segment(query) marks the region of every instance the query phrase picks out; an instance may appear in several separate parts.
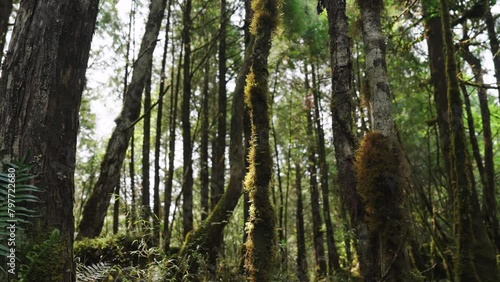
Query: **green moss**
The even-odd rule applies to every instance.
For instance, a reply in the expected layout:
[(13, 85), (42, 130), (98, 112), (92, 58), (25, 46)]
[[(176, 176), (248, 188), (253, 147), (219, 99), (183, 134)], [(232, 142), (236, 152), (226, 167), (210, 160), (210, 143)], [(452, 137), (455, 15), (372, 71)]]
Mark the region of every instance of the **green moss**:
[(143, 237), (134, 237), (129, 235), (119, 234), (111, 237), (91, 239), (85, 239), (75, 242), (74, 247), (74, 256), (80, 259), (80, 262), (87, 265), (92, 264), (96, 264), (102, 261), (108, 262), (126, 267), (132, 265), (143, 265), (146, 263), (146, 259), (139, 255), (140, 244)]
[(378, 132), (369, 132), (365, 137), (356, 155), (355, 166), (356, 170), (357, 190), (363, 201), (366, 211), (364, 216), (368, 226), (370, 251), (371, 255), (370, 261), (376, 268), (374, 276), (379, 277), (386, 276), (388, 281), (422, 281), (410, 269), (410, 264), (406, 255), (405, 241), (409, 235), (409, 230), (405, 222), (404, 201), (400, 169), (400, 160), (399, 145), (394, 143), (387, 137)]
[(68, 270), (64, 268), (65, 262), (61, 261), (61, 254), (66, 252), (65, 247), (64, 237), (60, 236), (60, 232), (56, 229), (45, 236), (46, 240), (39, 244), (32, 245), (26, 256), (27, 261), (23, 262), (20, 268), (19, 275), (19, 281), (38, 281), (43, 282), (64, 281), (64, 275)]

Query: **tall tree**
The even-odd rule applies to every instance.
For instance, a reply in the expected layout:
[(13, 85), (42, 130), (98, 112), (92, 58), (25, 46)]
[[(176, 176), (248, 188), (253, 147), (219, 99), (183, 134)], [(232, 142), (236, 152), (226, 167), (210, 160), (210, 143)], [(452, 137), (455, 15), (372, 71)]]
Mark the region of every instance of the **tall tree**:
[[(313, 240), (314, 250), (315, 274), (318, 279), (327, 275), (327, 269), (324, 246), (324, 238), (321, 229), (323, 222), (321, 216), (320, 196), (318, 188), (317, 177), (317, 167), (316, 146), (314, 140), (313, 123), (311, 111), (310, 107), (306, 107), (307, 135), (310, 136), (308, 150), (308, 165), (310, 192), (311, 203), (312, 221)], [(308, 99), (312, 99), (311, 95), (308, 95), (306, 103), (312, 106), (312, 102)], [(308, 84), (306, 74), (306, 85)]]
[(190, 68), (191, 62), (191, 28), (192, 22), (191, 20), (192, 0), (186, 0), (183, 11), (183, 28), (182, 35), (184, 51), (183, 66), (183, 96), (181, 108), (182, 133), (183, 143), (183, 169), (182, 192), (183, 204), (182, 202), (183, 222), (183, 232), (184, 238), (193, 228), (193, 180), (192, 157), (191, 129), (190, 116), (191, 84), (191, 72)]
[(297, 246), (297, 268), (298, 276), (300, 281), (308, 282), (309, 280), (308, 273), (306, 245), (305, 239), (304, 220), (303, 210), (302, 189), (301, 183), (302, 179), (302, 173), (300, 163), (296, 161), (295, 167), (296, 187), (297, 195), (296, 214)]
[(147, 72), (151, 69), (153, 52), (155, 48), (166, 5), (166, 0), (152, 0), (144, 34), (139, 52), (140, 55), (135, 63), (131, 81), (128, 88), (125, 96), (122, 110), (115, 122), (116, 126), (109, 141), (104, 158), (101, 164), (101, 171), (95, 187), (84, 208), (82, 220), (79, 225), (77, 239), (88, 237), (91, 238), (97, 237), (100, 233), (104, 222), (112, 191), (119, 178), (119, 170), (124, 160), (129, 141), (133, 131), (133, 123), (138, 119), (141, 106), (141, 99), (145, 84)]
[(202, 123), (201, 127), (202, 133), (201, 132), (200, 153), (200, 186), (201, 213), (201, 219), (204, 220), (207, 218), (209, 211), (209, 178), (208, 155), (209, 131), (209, 87), (210, 65), (210, 61), (208, 58), (205, 63), (205, 72), (203, 80), (202, 105), (201, 115)]
[[(150, 111), (151, 105), (151, 68), (146, 76), (146, 81), (144, 93), (144, 105), (143, 110), (144, 116), (143, 123), (142, 158), (142, 193), (141, 203), (140, 207), (142, 224), (145, 228), (144, 232), (149, 235), (149, 224), (151, 212), (150, 205), (150, 165), (151, 135), (151, 115)], [(135, 138), (132, 136), (131, 141)]]
[(251, 68), (246, 80), (245, 95), (245, 102), (249, 108), (252, 131), (252, 140), (249, 156), (250, 168), (245, 180), (245, 186), (248, 191), (251, 204), (248, 225), (248, 236), (246, 244), (245, 267), (249, 274), (249, 281), (271, 281), (275, 240), (275, 234), (274, 211), (269, 199), (270, 183), (272, 172), (272, 158), (269, 140), (270, 130), (268, 96), (269, 89), (268, 82), (268, 58), (271, 47), (271, 37), (277, 25), (278, 13), (278, 3), (274, 0), (252, 0), (252, 7), (254, 11), (251, 27), (251, 31), (255, 38), (251, 59)]
[[(25, 226), (29, 248), (44, 243), (55, 229), (59, 230), (56, 247), (50, 248), (44, 253), (46, 259), (33, 266), (25, 279), (29, 281), (75, 281), (73, 258), (73, 242), (74, 228), (73, 207), (76, 140), (78, 125), (78, 114), (84, 85), (86, 68), (89, 56), (90, 45), (95, 26), (99, 1), (95, 0), (64, 1), (37, 1), (27, 0), (21, 2), (8, 53), (10, 53), (3, 65), (0, 85), (0, 160), (4, 162), (18, 160), (26, 155), (34, 173), (38, 173), (37, 185), (46, 190), (38, 196), (41, 201), (33, 204), (33, 208), (39, 211), (41, 215), (35, 224)], [(26, 251), (16, 257), (21, 261), (28, 262)]]
[(329, 170), (326, 158), (325, 139), (325, 135), (321, 121), (319, 95), (320, 95), (319, 86), (317, 82), (317, 78), (316, 69), (313, 63), (312, 68), (312, 89), (314, 104), (314, 118), (316, 125), (316, 130), (318, 154), (318, 159), (320, 174), (320, 179), (322, 195), (323, 209), (323, 215), (325, 223), (328, 255), (328, 274), (333, 275), (334, 271), (339, 271), (340, 269), (339, 256), (335, 244), (334, 232), (330, 212), (330, 205), (329, 196), (330, 192), (329, 185), (329, 176), (328, 174)]
[(220, 17), (219, 38), (218, 61), (218, 100), (217, 123), (217, 135), (214, 143), (212, 163), (211, 190), (211, 204), (212, 210), (220, 199), (224, 191), (225, 159), (226, 135), (226, 107), (227, 102), (226, 85), (226, 48), (226, 29), (228, 18), (226, 4), (226, 0), (220, 0)]

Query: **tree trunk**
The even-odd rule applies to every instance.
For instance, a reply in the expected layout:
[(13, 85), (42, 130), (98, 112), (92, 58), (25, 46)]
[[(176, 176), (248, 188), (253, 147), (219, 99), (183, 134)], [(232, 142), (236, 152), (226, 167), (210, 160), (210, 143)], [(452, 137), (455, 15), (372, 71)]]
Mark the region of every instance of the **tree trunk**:
[(444, 48), (445, 52), (445, 64), (447, 87), (447, 93), (449, 109), (449, 115), (448, 115), (450, 126), (449, 130), (451, 147), (450, 160), (450, 175), (452, 187), (454, 194), (454, 217), (455, 233), (457, 244), (455, 268), (455, 277), (457, 281), (479, 281), (474, 266), (472, 253), (473, 241), (471, 218), (471, 187), (472, 175), (469, 175), (468, 165), (467, 148), (465, 137), (465, 131), (463, 123), (463, 113), (458, 81), (456, 77), (457, 69), (454, 54), (453, 37), (447, 0), (440, 0)]
[(226, 90), (226, 29), (228, 18), (226, 8), (226, 0), (220, 0), (220, 19), (219, 40), (218, 61), (219, 65), (218, 82), (218, 102), (217, 125), (217, 134), (214, 142), (212, 164), (211, 191), (211, 208), (213, 209), (220, 199), (224, 191), (225, 160), (226, 134), (226, 103), (227, 97)]
[(190, 65), (191, 63), (191, 20), (192, 0), (186, 0), (183, 12), (183, 36), (184, 53), (183, 72), (183, 96), (181, 110), (182, 131), (183, 145), (183, 169), (182, 192), (183, 204), (182, 202), (183, 222), (183, 236), (185, 237), (193, 228), (193, 182), (192, 159), (191, 127), (190, 118), (191, 81)]
[[(132, 131), (132, 135), (130, 139), (130, 161), (129, 166), (130, 186), (131, 198), (130, 211), (128, 214), (128, 220), (127, 229), (130, 230), (134, 230), (135, 226), (136, 218), (136, 206), (137, 200), (136, 202), (135, 181), (135, 161), (134, 157), (135, 153), (134, 146), (135, 148), (135, 139)], [(126, 187), (125, 184), (124, 187)]]
[[(163, 101), (164, 92), (169, 90), (165, 88), (166, 73), (166, 62), (168, 50), (171, 10), (172, 1), (169, 0), (167, 10), (167, 22), (165, 28), (165, 39), (161, 65), (161, 73), (159, 89), (159, 96), (157, 113), (155, 145), (154, 164), (154, 205), (153, 210), (155, 216), (153, 220), (154, 230), (154, 237), (156, 242), (159, 242), (160, 238), (160, 221), (161, 217), (160, 210), (160, 157), (162, 134), (163, 110), (164, 99)], [(165, 209), (167, 209), (168, 205), (165, 205)]]
[[(370, 237), (375, 245), (369, 247), (379, 253), (372, 253), (378, 277), (392, 281), (404, 278), (408, 279), (411, 275), (410, 264), (405, 252), (407, 238), (410, 237), (409, 226), (406, 222), (404, 209), (400, 202), (404, 200), (403, 193), (405, 187), (411, 188), (411, 176), (409, 162), (400, 143), (392, 114), (392, 100), (387, 73), (385, 45), (385, 38), (382, 32), (381, 21), (381, 13), (384, 1), (358, 0), (361, 11), (363, 40), (365, 50), (366, 72), (368, 83), (369, 102), (371, 106), (372, 124), (372, 129), (387, 137), (383, 142), (388, 141), (389, 151), (393, 154), (386, 160), (388, 166), (393, 161), (397, 163), (398, 169), (393, 171), (388, 168), (385, 173), (390, 175), (389, 179), (393, 179), (393, 182), (387, 181), (368, 188), (371, 191), (390, 188), (390, 193), (386, 195), (388, 201), (383, 204), (375, 205), (376, 210), (370, 210), (368, 204), (373, 201), (373, 197), (366, 198), (362, 196), (366, 206), (366, 218), (384, 214), (387, 217), (382, 225), (368, 226)], [(361, 188), (368, 183), (357, 183), (359, 194)], [(391, 157), (399, 159), (390, 161)]]
[(305, 239), (303, 208), (301, 179), (302, 173), (300, 163), (296, 162), (296, 180), (297, 202), (296, 220), (297, 240), (297, 269), (299, 281), (306, 282), (310, 281), (309, 280), (308, 274), (307, 255)]
[[(144, 234), (151, 235), (150, 228), (150, 218), (151, 214), (150, 203), (150, 153), (151, 147), (150, 143), (151, 137), (151, 115), (149, 110), (151, 107), (151, 68), (146, 76), (146, 80), (144, 94), (144, 105), (143, 112), (144, 116), (143, 123), (143, 133), (142, 140), (143, 138), (142, 155), (142, 196), (140, 209), (142, 221), (141, 220)], [(132, 135), (131, 140), (135, 139)]]
[(205, 65), (205, 72), (203, 86), (202, 109), (202, 117), (200, 151), (200, 182), (201, 190), (200, 194), (201, 206), (201, 221), (205, 220), (208, 216), (209, 210), (209, 178), (208, 155), (209, 131), (209, 80), (210, 70), (209, 59), (207, 59)]
[(428, 12), (435, 11), (439, 8), (437, 3), (432, 3), (428, 0), (423, 0), (422, 4), (425, 17), (426, 39), (429, 57), (429, 61), (431, 74), (431, 83), (433, 87), (433, 96), (436, 109), (438, 126), (439, 126), (439, 144), (444, 158), (442, 158), (446, 174), (447, 183), (446, 187), (448, 194), (449, 201), (448, 205), (450, 211), (452, 207), (453, 192), (451, 188), (451, 182), (449, 173), (450, 169), (449, 155), (451, 150), (450, 145), (448, 110), (447, 87), (446, 83), (444, 46), (442, 33), (441, 18), (438, 14)]
[(119, 222), (120, 208), (119, 210), (120, 204), (120, 183), (119, 181), (115, 188), (114, 193), (114, 198), (113, 217), (113, 234), (117, 234), (119, 230)]
[(346, 14), (346, 2), (342, 0), (337, 2), (327, 1), (325, 2), (328, 15), (329, 29), (330, 53), (330, 63), (332, 70), (332, 83), (333, 91), (331, 108), (332, 112), (332, 118), (336, 165), (338, 172), (338, 182), (339, 186), (341, 203), (346, 210), (349, 216), (351, 228), (353, 228), (357, 239), (355, 247), (360, 263), (360, 269), (361, 273), (365, 278), (370, 273), (372, 266), (368, 264), (367, 228), (364, 222), (364, 212), (360, 197), (356, 190), (356, 184), (354, 166), (354, 153), (357, 146), (357, 139), (353, 132), (353, 109), (352, 100), (355, 98), (352, 78), (353, 68), (352, 63), (348, 20)]
[(145, 83), (146, 75), (152, 64), (152, 56), (155, 48), (158, 35), (166, 4), (166, 0), (152, 0), (150, 7), (150, 13), (146, 25), (146, 29), (139, 52), (140, 55), (135, 63), (131, 82), (128, 88), (121, 113), (115, 121), (116, 125), (107, 147), (106, 153), (101, 164), (101, 172), (95, 187), (84, 208), (82, 220), (79, 225), (77, 239), (81, 239), (86, 237), (95, 238), (100, 234), (109, 204), (112, 191), (119, 177), (119, 170), (123, 162), (130, 138), (132, 136), (133, 128), (132, 124), (139, 116), (141, 105), (141, 98)]
[(249, 109), (252, 132), (252, 144), (249, 155), (250, 168), (245, 180), (245, 186), (249, 193), (251, 204), (248, 225), (248, 236), (246, 244), (245, 264), (249, 277), (249, 281), (267, 282), (272, 280), (273, 259), (275, 246), (275, 228), (274, 211), (269, 199), (270, 183), (272, 172), (272, 161), (271, 150), (269, 141), (270, 131), (268, 96), (269, 92), (268, 79), (268, 58), (271, 46), (271, 38), (277, 24), (278, 12), (278, 3), (274, 0), (252, 0), (252, 6), (254, 13), (250, 31), (255, 37), (251, 58), (251, 65), (250, 72), (246, 79), (245, 96), (245, 101)]
[[(311, 202), (313, 233), (314, 256), (315, 260), (315, 273), (318, 278), (325, 277), (327, 272), (327, 268), (325, 254), (323, 233), (321, 230), (322, 224), (320, 201), (317, 179), (317, 167), (316, 150), (314, 142), (313, 123), (312, 118), (311, 109), (306, 109), (307, 123), (307, 133), (309, 137), (308, 162), (308, 168), (310, 180), (310, 192)], [(306, 82), (307, 80), (307, 74), (306, 76)]]
[(57, 245), (43, 253), (44, 260), (37, 263), (24, 278), (27, 281), (75, 281), (73, 258), (73, 241), (74, 229), (73, 206), (75, 156), (78, 126), (78, 114), (85, 78), (85, 74), (98, 8), (98, 1), (85, 0), (75, 1), (62, 0), (56, 1), (38, 1), (26, 0), (21, 2), (7, 57), (3, 66), (0, 84), (0, 161), (17, 161), (26, 154), (34, 174), (39, 174), (36, 185), (46, 190), (38, 195), (40, 202), (29, 205), (34, 209), (38, 210), (41, 215), (34, 224), (25, 226), (27, 248), (16, 255), (20, 262), (28, 263), (27, 253), (33, 246), (43, 244), (54, 230), (58, 229)]
[(329, 172), (328, 164), (326, 160), (325, 139), (323, 128), (321, 122), (319, 96), (319, 84), (317, 86), (316, 71), (313, 63), (312, 68), (312, 83), (313, 87), (312, 90), (314, 102), (314, 118), (316, 122), (317, 143), (318, 149), (319, 165), (323, 207), (323, 215), (326, 227), (326, 235), (328, 255), (328, 272), (329, 276), (333, 275), (335, 271), (339, 271), (340, 269), (339, 256), (335, 245), (334, 232), (330, 214), (329, 185), (328, 170)]
[[(169, 123), (169, 134), (168, 157), (168, 169), (166, 178), (164, 204), (165, 202), (164, 227), (164, 249), (167, 254), (168, 251), (171, 237), (170, 235), (171, 231), (169, 227), (170, 206), (171, 204), (174, 170), (176, 132), (177, 124), (177, 109), (180, 84), (180, 74), (182, 63), (183, 53), (183, 49), (181, 45), (177, 70), (175, 88), (171, 88), (170, 110)], [(176, 49), (172, 45), (172, 58), (175, 58)], [(172, 80), (174, 76), (174, 68), (172, 68)]]

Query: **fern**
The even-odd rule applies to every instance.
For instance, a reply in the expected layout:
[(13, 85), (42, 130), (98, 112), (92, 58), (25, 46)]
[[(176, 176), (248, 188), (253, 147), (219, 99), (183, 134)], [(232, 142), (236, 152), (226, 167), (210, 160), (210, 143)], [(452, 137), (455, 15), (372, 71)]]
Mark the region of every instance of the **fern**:
[(96, 282), (101, 281), (107, 278), (107, 275), (112, 268), (112, 265), (106, 262), (100, 262), (100, 263), (89, 265), (89, 266), (78, 263), (76, 267), (76, 276), (77, 282)]
[[(21, 206), (27, 202), (37, 202), (40, 200), (33, 193), (42, 191), (42, 189), (28, 183), (37, 176), (30, 174), (31, 166), (24, 163), (24, 159), (18, 162), (5, 164), (0, 172), (0, 256), (8, 256), (12, 247), (7, 240), (11, 234), (7, 227), (15, 223), (15, 228), (16, 238), (19, 238), (20, 231), (23, 231), (23, 226), (28, 223), (27, 219), (38, 216), (36, 212)], [(5, 269), (0, 265), (0, 270), (6, 275)]]

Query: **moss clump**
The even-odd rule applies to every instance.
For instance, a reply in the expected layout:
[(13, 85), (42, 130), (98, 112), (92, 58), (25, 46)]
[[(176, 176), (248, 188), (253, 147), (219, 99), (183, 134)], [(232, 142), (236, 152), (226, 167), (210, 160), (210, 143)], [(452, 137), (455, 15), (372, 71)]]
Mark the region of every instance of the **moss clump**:
[(400, 217), (400, 206), (402, 203), (402, 194), (400, 190), (398, 166), (399, 166), (399, 155), (396, 149), (393, 149), (388, 138), (377, 132), (370, 132), (365, 137), (357, 153), (355, 166), (357, 174), (357, 188), (358, 192), (365, 204), (366, 212), (366, 219), (370, 232), (382, 230), (387, 223), (387, 219)]
[[(85, 239), (75, 242), (74, 247), (74, 256), (80, 259), (80, 262), (87, 265), (92, 264), (96, 264), (102, 261), (108, 262), (119, 265), (124, 267), (132, 265), (137, 266), (135, 265), (144, 266), (148, 260), (137, 251), (141, 249), (141, 243), (142, 237), (134, 237), (129, 235), (119, 234), (111, 237), (91, 239)], [(153, 246), (145, 246), (149, 248)]]
[(399, 279), (405, 276), (406, 281), (420, 281), (410, 269), (405, 246), (406, 237), (409, 233), (405, 223), (403, 206), (404, 202), (402, 184), (400, 173), (400, 156), (398, 144), (392, 143), (391, 139), (378, 132), (371, 132), (366, 135), (356, 155), (355, 166), (356, 170), (357, 190), (365, 205), (365, 219), (368, 225), (370, 262), (375, 266), (371, 275), (375, 277), (385, 277), (389, 281), (404, 281)]

